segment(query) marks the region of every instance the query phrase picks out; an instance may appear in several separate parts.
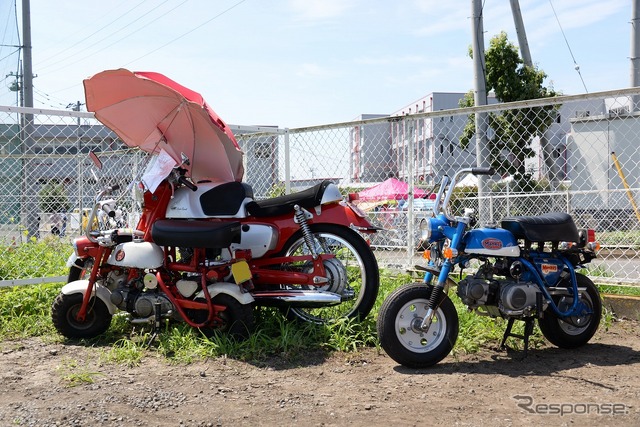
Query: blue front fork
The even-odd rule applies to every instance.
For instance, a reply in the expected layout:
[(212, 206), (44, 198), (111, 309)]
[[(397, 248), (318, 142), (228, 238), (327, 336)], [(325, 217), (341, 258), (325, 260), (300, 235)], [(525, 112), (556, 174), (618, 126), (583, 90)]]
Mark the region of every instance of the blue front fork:
[[(421, 327), (424, 331), (429, 328), (436, 308), (437, 308), (440, 303), (444, 293), (444, 289), (450, 273), (454, 265), (453, 259), (445, 258), (444, 262), (438, 275), (438, 281), (432, 290), (428, 304), (427, 311), (422, 322)], [(457, 225), (453, 234), (451, 237), (451, 247), (456, 249), (460, 246), (462, 237), (468, 225), (460, 220)], [(430, 283), (435, 275), (430, 272), (426, 272), (424, 280), (425, 283)], [(434, 265), (432, 260), (430, 260), (429, 264)]]

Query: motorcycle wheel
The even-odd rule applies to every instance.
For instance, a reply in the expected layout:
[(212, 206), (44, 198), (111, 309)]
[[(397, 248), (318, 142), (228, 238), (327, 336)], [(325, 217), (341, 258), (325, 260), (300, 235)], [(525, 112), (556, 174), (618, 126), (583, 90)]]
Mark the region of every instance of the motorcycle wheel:
[(230, 295), (224, 294), (219, 294), (212, 298), (213, 304), (226, 306), (226, 309), (218, 314), (218, 318), (222, 321), (217, 324), (210, 327), (204, 327), (200, 329), (206, 336), (211, 337), (214, 333), (218, 332), (226, 334), (237, 340), (243, 340), (247, 339), (255, 327), (255, 323), (253, 310), (253, 306), (249, 304), (242, 304)]
[(425, 368), (436, 364), (446, 357), (455, 345), (459, 330), (459, 321), (455, 307), (447, 295), (443, 293), (441, 302), (436, 310), (432, 323), (427, 331), (423, 331), (418, 328), (423, 320), (433, 288), (422, 283), (413, 283), (396, 288), (384, 301), (379, 311), (377, 322), (377, 332), (382, 347), (393, 360), (404, 366), (411, 368)]
[[(343, 301), (338, 305), (316, 308), (289, 307), (283, 310), (289, 320), (298, 320), (318, 324), (332, 323), (341, 318), (353, 318), (364, 319), (370, 312), (377, 297), (379, 286), (379, 272), (376, 258), (364, 239), (356, 232), (345, 227), (329, 224), (311, 224), (310, 228), (316, 248), (319, 253), (334, 254), (339, 263), (331, 263), (326, 265), (329, 273), (329, 283), (323, 289), (332, 292), (335, 286), (340, 286), (340, 282), (346, 285), (342, 292)], [(283, 248), (283, 254), (286, 256), (310, 254), (301, 232), (297, 232)], [(307, 262), (282, 264), (282, 270), (307, 272), (309, 268)], [(312, 290), (317, 288), (310, 286), (291, 286), (286, 289), (295, 289)]]
[(104, 333), (109, 327), (111, 322), (112, 316), (103, 301), (95, 297), (90, 300), (84, 323), (76, 320), (76, 316), (83, 302), (83, 295), (78, 293), (67, 295), (61, 293), (55, 299), (52, 305), (52, 322), (57, 331), (65, 337), (73, 339), (92, 338)]
[[(581, 301), (594, 313), (583, 316), (574, 316), (564, 319), (557, 316), (552, 310), (548, 309), (538, 321), (539, 326), (542, 333), (548, 341), (560, 348), (570, 349), (579, 347), (587, 343), (593, 336), (597, 330), (601, 319), (602, 309), (602, 303), (599, 291), (589, 278), (581, 274), (576, 274), (577, 284), (578, 288), (586, 288), (586, 295), (581, 295)], [(565, 311), (570, 307), (573, 302), (573, 297), (560, 295), (558, 296), (553, 296), (554, 301), (558, 306), (561, 311)], [(571, 289), (571, 285), (568, 280), (562, 285)]]

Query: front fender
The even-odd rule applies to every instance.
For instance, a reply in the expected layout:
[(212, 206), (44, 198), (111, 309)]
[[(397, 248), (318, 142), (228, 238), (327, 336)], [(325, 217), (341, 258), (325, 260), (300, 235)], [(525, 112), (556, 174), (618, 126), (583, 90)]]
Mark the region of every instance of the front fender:
[[(100, 300), (102, 300), (108, 309), (110, 314), (113, 315), (117, 309), (117, 307), (111, 303), (110, 297), (111, 293), (107, 288), (97, 283), (93, 286), (93, 290), (92, 294), (97, 296)], [(84, 295), (87, 290), (88, 285), (90, 281), (86, 280), (79, 280), (68, 283), (61, 288), (61, 293), (65, 295), (69, 295), (78, 293)]]
[[(242, 304), (246, 305), (254, 302), (254, 298), (248, 293), (242, 293), (238, 285), (230, 283), (219, 282), (208, 286), (207, 289), (210, 296), (212, 298), (221, 293), (229, 295), (235, 299)], [(196, 298), (205, 298), (203, 290), (196, 295)]]
[(68, 258), (66, 265), (66, 267), (70, 268), (75, 265), (75, 261), (79, 258), (75, 252), (72, 252)]

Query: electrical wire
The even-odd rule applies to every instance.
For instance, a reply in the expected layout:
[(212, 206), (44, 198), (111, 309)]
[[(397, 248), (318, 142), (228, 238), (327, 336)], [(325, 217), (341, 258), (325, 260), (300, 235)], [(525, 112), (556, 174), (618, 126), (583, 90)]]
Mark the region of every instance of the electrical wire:
[[(143, 0), (116, 18), (89, 35), (80, 39), (80, 40), (55, 54), (45, 59), (39, 63), (39, 70), (46, 69), (60, 63), (68, 63), (68, 60), (79, 55), (83, 55), (86, 50), (110, 38), (127, 27), (148, 15), (150, 11), (147, 11), (142, 15), (113, 32), (85, 47), (81, 50), (66, 56), (60, 58), (60, 54), (67, 51), (91, 38), (113, 24), (117, 22), (146, 2), (146, 0)], [(42, 63), (45, 63), (54, 57), (58, 59), (52, 63), (43, 66)], [(171, 0), (164, 0), (158, 7), (166, 3)]]
[(586, 93), (589, 93), (581, 73), (580, 71), (580, 67), (577, 63), (570, 46), (567, 38), (564, 32), (557, 14), (553, 5), (552, 0), (548, 0), (555, 17), (568, 49), (574, 63), (574, 68), (577, 72), (581, 80)]
[(21, 48), (19, 46), (17, 49), (12, 52), (1, 58), (0, 57), (0, 61), (2, 61), (19, 52), (20, 52)]
[(155, 49), (142, 56), (135, 59), (123, 65), (128, 66), (133, 62), (139, 60), (148, 56), (175, 42), (180, 39), (197, 30), (216, 19), (232, 10), (247, 0), (241, 0), (236, 3), (208, 20), (175, 38)]
[[(202, 23), (159, 47), (145, 54), (122, 65), (122, 67), (125, 67), (160, 50), (193, 32), (216, 19), (222, 16), (246, 1), (248, 0), (241, 0), (228, 8)], [(175, 8), (172, 9), (159, 16), (152, 21), (145, 25), (145, 27), (152, 23), (174, 10)], [(67, 87), (51, 92), (54, 93), (64, 91), (75, 87), (76, 85)], [(80, 61), (76, 61), (66, 65), (65, 68)], [(143, 28), (133, 31), (136, 32)], [(86, 59), (86, 55), (82, 60)], [(88, 55), (90, 56), (95, 55), (94, 54)]]
[[(68, 102), (44, 92), (39, 90), (36, 86), (33, 86), (33, 91), (41, 97), (48, 101), (48, 104), (50, 106), (54, 108), (61, 108), (59, 107), (65, 108), (68, 104)], [(47, 103), (42, 102), (44, 103), (42, 104), (47, 104)]]
[[(85, 60), (90, 57), (96, 55), (114, 45), (129, 37), (145, 28), (155, 22), (159, 19), (165, 16), (181, 6), (189, 0), (185, 0), (179, 4), (160, 15), (138, 28), (106, 46), (92, 53), (85, 55), (77, 61), (72, 62), (68, 62), (62, 67), (58, 68), (52, 71), (58, 71)], [(137, 21), (142, 18), (142, 16), (128, 24), (129, 25)], [(163, 4), (170, 0), (167, 0), (161, 4)], [(96, 44), (89, 46), (90, 48)], [(125, 28), (124, 26), (121, 30)]]

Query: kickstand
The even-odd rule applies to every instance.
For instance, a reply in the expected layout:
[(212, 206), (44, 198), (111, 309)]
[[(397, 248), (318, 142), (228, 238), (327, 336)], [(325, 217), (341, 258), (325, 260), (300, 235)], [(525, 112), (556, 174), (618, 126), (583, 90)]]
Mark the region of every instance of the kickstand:
[(158, 336), (161, 330), (161, 305), (158, 301), (154, 305), (155, 313), (154, 330), (152, 335), (147, 346), (149, 349), (153, 343)]
[(524, 333), (523, 335), (513, 333), (512, 329), (515, 319), (516, 318), (509, 318), (508, 322), (500, 347), (502, 349), (509, 349), (506, 345), (506, 341), (508, 337), (512, 337), (522, 339), (524, 342), (524, 357), (526, 357), (528, 352), (529, 341), (529, 337), (532, 335), (534, 327), (534, 317), (527, 317), (522, 320), (525, 322)]

